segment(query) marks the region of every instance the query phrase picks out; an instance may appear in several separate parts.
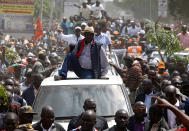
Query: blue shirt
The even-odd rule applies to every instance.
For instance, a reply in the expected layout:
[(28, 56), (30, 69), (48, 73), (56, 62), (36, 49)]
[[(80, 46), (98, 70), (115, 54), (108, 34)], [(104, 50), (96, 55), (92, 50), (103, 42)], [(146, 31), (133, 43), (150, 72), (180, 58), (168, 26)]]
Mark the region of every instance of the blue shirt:
[(110, 38), (106, 35), (106, 34), (102, 33), (98, 36), (96, 36), (95, 34), (94, 39), (97, 43), (103, 44), (104, 49), (106, 50), (106, 46), (111, 44)]
[(62, 21), (61, 26), (63, 30), (63, 33), (66, 35), (68, 35), (68, 24), (63, 22)]

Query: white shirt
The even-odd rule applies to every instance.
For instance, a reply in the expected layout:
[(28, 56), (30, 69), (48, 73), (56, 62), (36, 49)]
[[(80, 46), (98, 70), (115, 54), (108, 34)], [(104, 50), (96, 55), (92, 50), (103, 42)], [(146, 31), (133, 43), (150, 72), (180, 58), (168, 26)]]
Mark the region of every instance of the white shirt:
[(41, 127), (43, 130), (44, 131), (52, 131), (52, 127), (54, 126), (54, 122), (51, 126), (48, 130), (44, 128), (43, 127), (42, 123), (41, 122)]
[(153, 93), (152, 91), (149, 95), (145, 94), (145, 102), (144, 102), (146, 106), (146, 107), (148, 111), (151, 105), (151, 98), (153, 94)]
[(84, 36), (80, 35), (80, 37), (78, 37), (74, 34), (66, 35), (62, 34), (64, 35), (61, 35), (61, 41), (65, 41), (69, 43), (67, 44), (72, 44), (76, 45), (80, 40), (84, 39)]
[(138, 31), (139, 33), (141, 29), (139, 27), (135, 26), (135, 28), (129, 27), (128, 29), (128, 33), (130, 36), (134, 36), (134, 35), (138, 36)]
[[(177, 126), (176, 121), (176, 116), (171, 110), (167, 109), (167, 110), (168, 124), (171, 129), (174, 128), (178, 127)], [(177, 107), (179, 107), (179, 101), (178, 99), (175, 105)]]
[(101, 4), (97, 7), (95, 3), (93, 6), (92, 4), (91, 11), (93, 11), (93, 16), (96, 18), (101, 18), (102, 16), (101, 10), (102, 12), (104, 9), (103, 5)]
[(82, 17), (86, 18), (84, 19), (89, 19), (90, 18), (91, 8), (88, 4), (86, 7), (87, 8), (83, 8), (83, 6), (80, 10), (80, 13), (82, 13)]

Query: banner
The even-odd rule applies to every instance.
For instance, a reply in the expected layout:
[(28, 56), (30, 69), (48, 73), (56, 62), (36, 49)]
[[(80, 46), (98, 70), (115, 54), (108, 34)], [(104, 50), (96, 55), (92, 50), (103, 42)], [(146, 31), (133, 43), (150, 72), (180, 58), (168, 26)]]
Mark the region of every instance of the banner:
[(0, 14), (18, 14), (29, 15), (33, 15), (34, 13), (34, 0), (0, 0)]
[(167, 0), (158, 0), (158, 16), (163, 18), (167, 17), (167, 10), (168, 6), (167, 8), (168, 5)]

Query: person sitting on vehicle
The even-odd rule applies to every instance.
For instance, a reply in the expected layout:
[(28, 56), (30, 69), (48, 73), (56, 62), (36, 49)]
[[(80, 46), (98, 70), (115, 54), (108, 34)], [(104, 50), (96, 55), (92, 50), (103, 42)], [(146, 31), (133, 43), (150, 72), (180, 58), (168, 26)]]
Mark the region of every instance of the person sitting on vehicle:
[[(108, 125), (106, 119), (105, 119), (102, 117), (96, 115), (96, 122), (94, 126), (96, 126), (94, 127), (100, 131), (102, 131), (108, 128)], [(73, 119), (69, 122), (68, 129), (67, 131), (70, 131), (80, 126), (82, 124), (80, 123), (83, 113), (82, 114), (76, 117), (72, 118)], [(92, 99), (86, 99), (84, 103), (83, 107), (85, 111), (90, 110), (94, 111), (95, 113), (96, 111), (96, 104), (94, 100)]]
[(115, 125), (110, 128), (104, 131), (128, 131), (127, 127), (129, 122), (129, 117), (127, 111), (123, 109), (121, 109), (117, 111), (115, 115), (115, 119), (116, 125)]
[(147, 114), (146, 106), (143, 102), (140, 101), (136, 102), (133, 110), (134, 111), (134, 115), (129, 118), (129, 120), (128, 129), (134, 131), (140, 131), (138, 130), (142, 131), (146, 131), (149, 127), (149, 123), (148, 119), (146, 119), (144, 118), (148, 115)]
[(63, 77), (60, 79), (66, 79), (68, 70), (71, 68), (78, 77), (82, 79), (98, 79), (103, 77), (107, 74), (109, 65), (108, 61), (106, 57), (104, 49), (94, 40), (94, 31), (93, 27), (86, 27), (84, 32), (85, 38), (78, 43), (75, 47), (72, 53), (68, 53), (65, 59), (61, 69), (58, 71), (59, 75), (59, 76)]
[(41, 116), (41, 120), (35, 124), (33, 126), (34, 129), (40, 131), (46, 131), (44, 130), (48, 131), (49, 129), (49, 131), (53, 130), (60, 131), (65, 131), (65, 129), (59, 124), (55, 122), (54, 123), (55, 117), (55, 116), (53, 108), (49, 106), (46, 106), (42, 108)]
[(81, 117), (81, 125), (75, 129), (71, 130), (74, 131), (99, 131), (93, 126), (95, 126), (96, 120), (96, 116), (95, 112), (91, 110), (88, 110), (84, 112)]
[(165, 63), (163, 62), (159, 62), (158, 65), (158, 73), (163, 76), (169, 73), (165, 72), (166, 68), (165, 67)]

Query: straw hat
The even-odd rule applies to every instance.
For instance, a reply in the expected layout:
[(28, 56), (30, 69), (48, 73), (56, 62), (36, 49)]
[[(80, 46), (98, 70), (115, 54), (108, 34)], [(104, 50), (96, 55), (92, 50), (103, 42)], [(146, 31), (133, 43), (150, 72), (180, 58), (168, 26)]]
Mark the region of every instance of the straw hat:
[(83, 32), (84, 33), (90, 33), (95, 34), (94, 29), (93, 27), (86, 27)]

